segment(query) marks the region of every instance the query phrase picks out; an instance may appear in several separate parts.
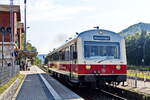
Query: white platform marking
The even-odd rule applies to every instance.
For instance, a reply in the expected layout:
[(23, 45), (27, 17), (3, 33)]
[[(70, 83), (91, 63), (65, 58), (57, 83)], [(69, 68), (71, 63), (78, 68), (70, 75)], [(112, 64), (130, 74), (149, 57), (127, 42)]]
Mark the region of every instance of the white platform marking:
[(52, 87), (44, 77), (39, 73), (40, 76), (46, 86), (50, 92), (53, 96), (55, 100), (63, 100)]

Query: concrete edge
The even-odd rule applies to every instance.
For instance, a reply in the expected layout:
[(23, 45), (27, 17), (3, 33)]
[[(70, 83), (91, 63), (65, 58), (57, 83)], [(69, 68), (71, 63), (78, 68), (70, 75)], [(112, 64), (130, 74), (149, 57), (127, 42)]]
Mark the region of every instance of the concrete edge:
[(142, 95), (148, 95), (150, 98), (150, 94), (143, 92), (139, 90), (135, 90), (133, 89), (134, 87), (129, 88), (127, 89), (128, 88), (117, 87), (117, 88), (131, 92), (132, 92)]
[(12, 100), (16, 100), (16, 98), (22, 86), (22, 84), (23, 84), (26, 77), (26, 74), (22, 81), (17, 90), (12, 99)]
[(2, 99), (5, 94), (9, 91), (10, 91), (10, 90), (13, 86), (18, 80), (18, 78), (5, 90), (0, 96), (0, 100)]
[(55, 100), (63, 100), (61, 97), (53, 88), (43, 76), (39, 73), (40, 76), (46, 86), (49, 91), (53, 96)]
[[(150, 95), (143, 92), (137, 91), (136, 91), (133, 89), (129, 89), (117, 87), (117, 89), (119, 89), (127, 93), (128, 95), (127, 99), (131, 100), (131, 98), (134, 98), (135, 100), (150, 100)], [(145, 96), (146, 96), (146, 97), (145, 98)], [(143, 99), (141, 99), (141, 98), (142, 98)], [(146, 98), (148, 99), (145, 99)]]

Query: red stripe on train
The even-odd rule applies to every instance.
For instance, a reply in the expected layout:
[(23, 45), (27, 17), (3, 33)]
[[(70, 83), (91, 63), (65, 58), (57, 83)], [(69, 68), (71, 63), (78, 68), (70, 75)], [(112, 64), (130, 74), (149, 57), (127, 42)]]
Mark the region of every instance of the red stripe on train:
[(126, 72), (126, 65), (120, 65), (120, 69), (116, 69), (118, 68), (116, 66), (118, 65), (96, 65), (92, 64), (88, 66), (92, 66), (91, 67), (90, 69), (86, 69), (86, 64), (50, 64), (51, 69), (52, 67), (58, 70), (59, 71), (63, 71), (70, 72), (70, 71), (77, 74), (126, 74), (127, 70)]
[(126, 65), (120, 65), (120, 69), (118, 69), (117, 70), (116, 65), (89, 65), (92, 67), (90, 69), (86, 69), (86, 65), (78, 65), (78, 74), (126, 74)]

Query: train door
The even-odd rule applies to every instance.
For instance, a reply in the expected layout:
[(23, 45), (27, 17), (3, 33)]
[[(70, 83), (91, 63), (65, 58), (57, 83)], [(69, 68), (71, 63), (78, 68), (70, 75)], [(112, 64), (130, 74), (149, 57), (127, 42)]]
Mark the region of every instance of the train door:
[(71, 45), (70, 48), (70, 79), (71, 81), (75, 81), (75, 77), (76, 79), (75, 74), (75, 70), (77, 66), (76, 64), (77, 60), (77, 47), (76, 43), (75, 43)]

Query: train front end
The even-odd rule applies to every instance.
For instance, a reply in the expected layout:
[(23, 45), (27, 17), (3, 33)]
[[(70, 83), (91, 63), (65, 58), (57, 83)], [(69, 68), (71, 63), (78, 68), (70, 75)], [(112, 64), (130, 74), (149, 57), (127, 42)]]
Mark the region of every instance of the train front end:
[(80, 81), (81, 82), (97, 82), (100, 84), (109, 84), (114, 83), (118, 84), (121, 82), (127, 81), (126, 80), (126, 74), (127, 72), (126, 67), (127, 62), (126, 61), (126, 57), (125, 42), (124, 38), (117, 34), (113, 32), (105, 30), (91, 30), (83, 32), (78, 36), (78, 44), (77, 48), (78, 54), (78, 78)]

